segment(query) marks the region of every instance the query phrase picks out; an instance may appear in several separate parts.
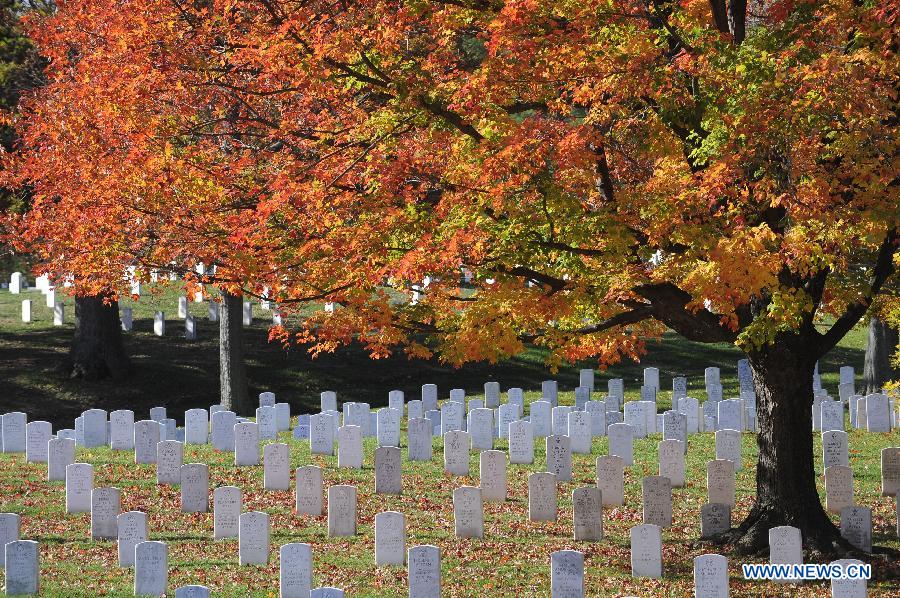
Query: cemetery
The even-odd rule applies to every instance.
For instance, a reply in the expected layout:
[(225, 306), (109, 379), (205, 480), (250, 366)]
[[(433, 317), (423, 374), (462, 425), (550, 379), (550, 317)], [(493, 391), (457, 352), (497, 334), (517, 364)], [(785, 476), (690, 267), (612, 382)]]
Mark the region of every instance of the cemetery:
[[(85, 409), (74, 419), (35, 420), (21, 411), (2, 415), (0, 530), (6, 548), (6, 591), (56, 596), (95, 595), (305, 595), (320, 587), (355, 596), (550, 595), (554, 596), (777, 595), (783, 584), (744, 579), (740, 564), (762, 562), (807, 563), (798, 529), (772, 530), (771, 555), (735, 555), (715, 538), (742, 520), (753, 503), (757, 424), (752, 389), (733, 353), (703, 355), (722, 366), (705, 367), (679, 355), (685, 375), (667, 376), (661, 368), (639, 364), (606, 372), (565, 369), (536, 384), (462, 379), (465, 389), (421, 383), (362, 402), (350, 387), (309, 392), (261, 392), (251, 417), (239, 416), (217, 404), (181, 409), (146, 401), (137, 409)], [(854, 356), (855, 333), (810, 383), (818, 389), (812, 413), (817, 484), (823, 504), (843, 535), (873, 566), (873, 579), (862, 585), (843, 580), (790, 584), (792, 595), (856, 596), (867, 584), (869, 596), (898, 592), (897, 561), (870, 551), (898, 549), (897, 491), (900, 487), (900, 411), (895, 401), (851, 393), (843, 403), (837, 386), (856, 385), (858, 376), (834, 360)], [(152, 317), (155, 307), (135, 304), (131, 325)], [(151, 329), (129, 331), (131, 343), (154, 339)], [(47, 317), (19, 335), (55, 328)], [(660, 360), (672, 359), (673, 345), (659, 348)], [(4, 292), (0, 304), (6, 311), (16, 298)], [(540, 373), (519, 368), (526, 381)], [(170, 342), (191, 345), (195, 340), (181, 338)]]
[(0, 3), (0, 593), (11, 596), (303, 597), (581, 597), (900, 596), (900, 178), (898, 174), (898, 11), (892, 2), (544, 0), (24, 0)]

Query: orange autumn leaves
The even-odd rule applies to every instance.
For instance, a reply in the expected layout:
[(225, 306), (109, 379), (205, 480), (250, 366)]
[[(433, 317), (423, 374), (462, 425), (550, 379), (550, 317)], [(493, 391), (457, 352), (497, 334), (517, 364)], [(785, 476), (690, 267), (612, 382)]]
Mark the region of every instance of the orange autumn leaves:
[[(743, 332), (738, 312), (753, 296), (774, 296), (773, 307), (742, 340), (755, 343), (797, 323), (813, 303), (800, 284), (787, 282), (830, 270), (822, 313), (835, 311), (866, 284), (849, 271), (897, 225), (896, 140), (891, 124), (897, 80), (890, 50), (896, 14), (884, 3), (859, 7), (848, 1), (783, 4), (753, 27), (741, 45), (712, 26), (707, 1), (650, 6), (627, 1), (562, 3), (539, 0), (472, 4), (370, 0), (346, 4), (245, 0), (184, 5), (166, 0), (62, 2), (56, 15), (32, 23), (32, 34), (51, 61), (47, 85), (26, 98), (18, 121), (23, 149), (5, 161), (7, 182), (35, 189), (34, 209), (17, 226), (21, 247), (39, 255), (47, 272), (73, 274), (85, 290), (123, 289), (125, 267), (192, 269), (196, 261), (219, 265), (214, 283), (260, 295), (265, 287), (286, 312), (309, 301), (334, 301), (339, 308), (304, 319), (300, 330), (277, 329), (272, 336), (325, 351), (357, 338), (377, 357), (402, 346), (415, 357), (438, 351), (450, 362), (503, 359), (533, 341), (551, 348), (551, 363), (596, 356), (602, 365), (641, 355), (644, 338), (662, 333), (658, 322), (639, 319), (586, 334), (583, 330), (641, 306), (640, 286), (672, 284), (690, 294), (689, 310), (711, 310), (727, 331)], [(409, 294), (428, 277), (415, 305)], [(474, 277), (460, 288), (463, 267)]]

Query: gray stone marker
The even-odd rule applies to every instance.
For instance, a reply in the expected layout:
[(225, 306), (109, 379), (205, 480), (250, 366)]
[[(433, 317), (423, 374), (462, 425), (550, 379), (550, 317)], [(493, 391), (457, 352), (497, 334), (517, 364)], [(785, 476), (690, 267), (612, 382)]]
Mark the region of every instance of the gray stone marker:
[(849, 466), (848, 433), (841, 431), (828, 431), (821, 433), (823, 457), (823, 469), (835, 465)]
[(731, 527), (731, 506), (724, 504), (707, 503), (701, 506), (701, 538), (709, 538), (715, 535), (728, 531)]
[(547, 381), (543, 381), (541, 385), (542, 391), (542, 400), (548, 401), (552, 407), (556, 407), (558, 404), (558, 385), (556, 380), (549, 380)]
[(234, 448), (235, 466), (256, 466), (260, 464), (259, 431), (258, 423), (250, 422), (242, 422), (234, 424)]
[(309, 598), (313, 583), (313, 566), (311, 545), (306, 543), (289, 543), (281, 546), (280, 551), (279, 576), (280, 598)]
[(239, 520), (242, 509), (242, 493), (240, 488), (233, 486), (222, 486), (214, 489), (213, 496), (214, 539), (235, 538), (239, 537)]
[(581, 598), (585, 595), (584, 580), (584, 556), (581, 552), (573, 550), (562, 550), (551, 553), (551, 598)]
[(519, 420), (510, 423), (508, 428), (509, 432), (508, 441), (509, 459), (511, 464), (532, 464), (534, 461), (534, 437), (533, 426), (529, 421)]
[(410, 420), (420, 418), (424, 418), (424, 413), (425, 411), (421, 400), (410, 400), (406, 407), (407, 413), (407, 418)]
[[(842, 579), (831, 579), (831, 598), (866, 598), (867, 594), (867, 583), (865, 579), (848, 578)], [(858, 567), (864, 563), (862, 561), (854, 559), (841, 559), (831, 563), (831, 565), (839, 565), (846, 574), (848, 566)]]
[(239, 565), (268, 565), (270, 539), (269, 516), (266, 512), (254, 511), (240, 514), (239, 520)]
[(493, 440), (494, 414), (492, 409), (486, 408), (475, 408), (468, 413), (468, 421), (467, 430), (470, 435), (472, 449), (478, 451), (493, 449)]
[(91, 493), (93, 489), (93, 466), (86, 463), (74, 463), (66, 466), (66, 513), (88, 513), (91, 509)]
[(375, 460), (375, 489), (376, 493), (398, 495), (402, 493), (402, 460), (400, 448), (393, 446), (381, 446), (376, 449), (374, 454)]
[(323, 473), (320, 467), (312, 465), (296, 468), (295, 508), (297, 515), (304, 514), (316, 517), (321, 516), (324, 512), (324, 504)]
[[(0, 546), (5, 546), (7, 543), (16, 541), (20, 539), (21, 519), (20, 515), (13, 513), (0, 513)], [(0, 550), (0, 568), (5, 567), (5, 555), (4, 551)]]
[(208, 587), (201, 585), (194, 584), (182, 586), (176, 589), (175, 598), (209, 598), (210, 594), (210, 591)]
[(211, 419), (211, 443), (215, 451), (224, 452), (233, 452), (235, 445), (234, 427), (237, 422), (236, 414), (232, 411), (222, 410), (212, 414)]
[(90, 409), (82, 413), (83, 422), (84, 448), (94, 448), (104, 446), (108, 444), (107, 429), (107, 411), (100, 409)]
[(572, 498), (573, 508), (574, 540), (579, 541), (601, 541), (603, 537), (602, 512), (602, 501), (601, 490), (596, 486), (587, 486), (573, 490)]
[(152, 420), (142, 420), (135, 423), (134, 428), (134, 438), (135, 460), (135, 464), (155, 464), (157, 456), (157, 446), (160, 441), (160, 424)]
[[(780, 526), (769, 529), (770, 564), (802, 564), (803, 555), (802, 548), (801, 532), (798, 528), (790, 526)], [(789, 580), (777, 580), (780, 581), (791, 581)]]
[(405, 518), (403, 514), (395, 511), (388, 511), (375, 514), (375, 558), (376, 566), (404, 565), (406, 557), (406, 537)]
[(482, 493), (482, 497), (485, 502), (502, 502), (506, 500), (507, 494), (507, 476), (506, 453), (498, 450), (489, 450), (480, 453), (480, 486)]
[(624, 465), (629, 466), (633, 465), (633, 430), (632, 426), (622, 423), (615, 423), (608, 426), (607, 433), (609, 440), (609, 454), (621, 457)]
[(135, 548), (137, 544), (148, 540), (149, 535), (147, 514), (139, 511), (130, 511), (117, 515), (117, 547), (119, 567), (133, 567), (135, 563)]
[(666, 528), (672, 526), (672, 499), (671, 484), (669, 479), (661, 476), (647, 476), (642, 479), (642, 492), (643, 522)]
[(551, 410), (551, 430), (553, 435), (564, 436), (568, 434), (568, 416), (572, 409), (570, 406), (554, 406)]
[(190, 513), (195, 512), (207, 512), (209, 507), (209, 470), (207, 464), (196, 463), (182, 464), (181, 473), (181, 506), (182, 512)]
[(546, 467), (547, 471), (556, 475), (556, 479), (561, 482), (567, 482), (572, 480), (572, 456), (569, 437), (565, 436), (552, 435), (545, 438), (546, 452)]
[(825, 479), (826, 509), (830, 512), (835, 513), (840, 513), (845, 507), (854, 506), (853, 487), (854, 478), (853, 471), (849, 466), (833, 465), (825, 469), (824, 477)]
[(352, 425), (345, 425), (338, 429), (338, 467), (358, 469), (362, 468), (363, 460), (363, 431), (360, 426)]
[(264, 446), (263, 452), (264, 468), (264, 488), (268, 490), (281, 491), (285, 491), (290, 489), (290, 468), (289, 445), (281, 443), (272, 443)]
[(715, 432), (715, 443), (716, 459), (733, 461), (735, 471), (740, 470), (742, 466), (741, 451), (741, 434), (739, 431), (730, 429), (720, 429)]
[(337, 410), (337, 399), (335, 391), (325, 391), (320, 393), (320, 412)]
[(204, 445), (208, 443), (209, 421), (209, 415), (207, 409), (191, 409), (185, 412), (185, 444)]
[(712, 460), (707, 463), (707, 476), (708, 498), (708, 503), (726, 504), (733, 507), (735, 505), (736, 493), (736, 483), (733, 462), (728, 460)]
[(881, 456), (882, 490), (882, 496), (890, 496), (900, 494), (900, 447), (890, 447), (882, 449)]
[(499, 406), (500, 402), (500, 387), (499, 382), (491, 381), (484, 384), (485, 407), (490, 408), (495, 408)]
[(591, 392), (595, 390), (595, 384), (594, 369), (581, 369), (579, 372), (579, 386), (588, 388)]
[(320, 587), (312, 590), (310, 594), (310, 598), (344, 598), (345, 594), (341, 589), (333, 587)]
[(558, 516), (558, 500), (556, 482), (556, 477), (553, 473), (545, 472), (533, 472), (528, 477), (528, 512), (530, 521), (556, 521)]
[(6, 596), (38, 594), (40, 590), (39, 546), (37, 542), (28, 540), (14, 540), (5, 545), (5, 582)]
[(533, 425), (534, 437), (539, 438), (550, 436), (552, 433), (552, 406), (550, 402), (542, 400), (531, 403), (530, 408), (530, 421)]
[(334, 443), (336, 434), (334, 427), (334, 416), (323, 413), (315, 414), (310, 417), (310, 449), (312, 454), (334, 455)]
[(379, 409), (376, 413), (377, 430), (376, 435), (378, 446), (384, 446), (399, 447), (400, 445), (402, 410), (402, 392), (400, 398), (401, 409), (389, 408), (391, 407)]
[(716, 554), (705, 554), (694, 558), (694, 585), (696, 598), (729, 598), (729, 591), (727, 557)]
[(408, 421), (408, 459), (411, 461), (430, 461), (432, 458), (432, 434), (433, 426), (429, 419), (422, 418), (413, 418)]
[(603, 505), (608, 506), (621, 506), (624, 502), (624, 463), (621, 457), (614, 455), (598, 457), (596, 461), (596, 471), (597, 485), (601, 492)]
[(48, 443), (52, 436), (52, 426), (49, 422), (43, 421), (34, 421), (26, 424), (26, 446), (25, 451), (27, 463), (44, 463), (48, 462)]
[(144, 541), (135, 545), (135, 580), (134, 591), (135, 595), (163, 596), (167, 589), (167, 546), (164, 542), (156, 541)]
[(110, 413), (109, 417), (110, 427), (110, 447), (114, 450), (134, 450), (134, 412), (130, 410), (117, 410)]
[(483, 538), (484, 530), (483, 502), (480, 488), (468, 486), (463, 486), (453, 490), (453, 497), (455, 528), (455, 536), (461, 538)]
[(469, 433), (459, 430), (453, 430), (444, 434), (444, 471), (453, 475), (464, 476), (469, 475), (469, 448), (471, 443)]
[(157, 480), (157, 484), (164, 485), (176, 485), (181, 483), (181, 469), (183, 465), (183, 443), (175, 440), (162, 440), (157, 445), (156, 474)]
[(356, 487), (351, 485), (333, 485), (328, 488), (328, 537), (342, 537), (355, 536), (357, 531), (357, 496)]
[(653, 524), (643, 524), (631, 528), (629, 533), (630, 537), (631, 567), (631, 576), (636, 577), (658, 578), (662, 577), (662, 551), (661, 528)]
[(585, 411), (573, 411), (568, 414), (567, 430), (567, 434), (570, 439), (570, 445), (572, 453), (577, 454), (591, 454), (592, 430), (592, 422), (591, 415)]
[(683, 487), (685, 484), (685, 458), (682, 441), (670, 439), (658, 442), (659, 475), (669, 479), (672, 487)]
[(121, 491), (117, 488), (106, 487), (93, 489), (91, 493), (91, 540), (118, 539), (117, 521), (121, 508)]
[(854, 546), (860, 550), (869, 553), (872, 549), (872, 513), (870, 507), (858, 506), (848, 506), (841, 510), (840, 515), (841, 519), (840, 524), (841, 536)]
[(440, 551), (437, 546), (429, 545), (420, 545), (409, 548), (407, 557), (408, 571), (409, 598), (440, 598), (441, 594), (440, 571)]
[(438, 398), (438, 390), (436, 385), (432, 384), (424, 384), (421, 389), (421, 399), (423, 403), (423, 407), (425, 411), (434, 410), (438, 410), (437, 396)]

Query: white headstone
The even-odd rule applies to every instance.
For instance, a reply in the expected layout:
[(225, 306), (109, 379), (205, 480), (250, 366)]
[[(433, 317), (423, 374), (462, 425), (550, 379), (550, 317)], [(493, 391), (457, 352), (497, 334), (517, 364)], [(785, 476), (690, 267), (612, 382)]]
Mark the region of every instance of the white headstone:
[(424, 418), (413, 418), (408, 420), (408, 459), (411, 461), (430, 461), (432, 457), (432, 431), (433, 427), (430, 421)]
[(0, 425), (2, 432), (1, 436), (3, 447), (3, 452), (8, 453), (22, 453), (26, 452), (27, 442), (27, 417), (25, 413), (21, 412), (10, 412), (3, 415)]
[(406, 557), (406, 538), (405, 519), (403, 514), (395, 511), (387, 511), (375, 514), (375, 558), (376, 566), (404, 565)]
[(311, 545), (306, 543), (290, 543), (280, 546), (279, 571), (280, 598), (309, 598), (313, 583), (313, 566)]
[(528, 475), (528, 512), (530, 521), (556, 521), (558, 514), (558, 499), (556, 483), (557, 479), (554, 474), (547, 472), (535, 472)]
[(821, 434), (822, 440), (823, 462), (823, 468), (827, 468), (833, 465), (849, 465), (848, 436), (847, 432), (832, 430)]
[(239, 518), (239, 565), (248, 565), (253, 564), (264, 565), (268, 564), (270, 539), (269, 518), (268, 513), (256, 511), (242, 513)]
[(40, 574), (39, 557), (39, 546), (37, 542), (28, 540), (16, 540), (5, 544), (5, 582), (6, 596), (38, 594), (40, 589), (39, 578)]
[(601, 490), (596, 486), (587, 486), (573, 490), (572, 497), (573, 511), (574, 541), (600, 541), (603, 537), (602, 512), (602, 501)]
[(891, 447), (882, 449), (881, 454), (882, 496), (890, 496), (900, 494), (900, 447)]
[(94, 448), (108, 445), (107, 426), (107, 411), (100, 409), (91, 409), (82, 413), (84, 440), (83, 446), (86, 448)]
[(160, 440), (160, 424), (152, 420), (142, 420), (134, 423), (134, 432), (135, 464), (155, 464), (157, 456), (157, 445)]
[(242, 323), (244, 326), (248, 326), (252, 325), (253, 315), (252, 306), (252, 302), (246, 301), (242, 303)]
[(378, 446), (386, 446), (399, 447), (400, 443), (400, 431), (402, 415), (402, 395), (401, 398), (401, 410), (391, 407), (379, 409), (376, 414), (377, 422), (377, 430), (376, 434)]
[(511, 464), (532, 464), (534, 460), (534, 439), (533, 426), (529, 421), (519, 420), (509, 424), (509, 459)]
[(560, 550), (551, 553), (551, 598), (581, 598), (585, 595), (584, 572), (584, 554), (574, 550)]
[(185, 412), (185, 444), (205, 445), (208, 441), (209, 423), (208, 419), (209, 415), (207, 409), (191, 409)]
[(328, 488), (328, 537), (344, 537), (356, 535), (357, 503), (356, 487), (351, 485), (333, 485)]
[(181, 469), (183, 465), (183, 443), (175, 440), (164, 440), (157, 444), (156, 474), (157, 478), (157, 484), (177, 485), (181, 483)]
[[(843, 559), (832, 562), (831, 565), (840, 566), (844, 575), (842, 578), (832, 578), (831, 583), (831, 598), (866, 598), (867, 594), (867, 584), (866, 580), (859, 577), (856, 574), (863, 562), (855, 559)], [(853, 575), (850, 575), (850, 568), (852, 568)]]
[(167, 546), (164, 542), (154, 541), (144, 541), (135, 545), (135, 576), (134, 595), (164, 596), (167, 589)]
[(483, 501), (480, 488), (467, 486), (454, 489), (453, 494), (455, 529), (455, 535), (459, 538), (483, 538), (484, 532)]
[(731, 528), (731, 506), (723, 504), (708, 503), (702, 505), (700, 514), (701, 518), (701, 538), (709, 538), (718, 534), (726, 532)]
[(93, 466), (86, 463), (74, 463), (66, 466), (66, 513), (88, 513), (91, 509), (91, 493), (93, 489)]
[(551, 407), (556, 407), (558, 404), (558, 386), (557, 381), (553, 380), (542, 381), (541, 387), (542, 389), (542, 400), (548, 401), (551, 405)]
[(264, 487), (266, 490), (285, 491), (290, 489), (290, 468), (289, 445), (281, 443), (272, 443), (264, 446), (263, 450), (264, 472)]
[[(21, 521), (20, 515), (13, 513), (0, 513), (0, 546), (5, 546), (7, 543), (16, 541), (20, 539)], [(5, 555), (3, 550), (0, 550), (0, 568), (5, 567)]]
[(320, 411), (324, 411), (337, 410), (337, 399), (335, 391), (325, 391), (320, 393)]
[(60, 302), (56, 302), (52, 307), (53, 311), (53, 326), (60, 326), (64, 325), (65, 319), (65, 307), (64, 303)]
[(572, 453), (579, 454), (591, 454), (592, 432), (592, 425), (591, 414), (585, 411), (573, 411), (568, 414), (568, 424), (567, 434), (570, 439), (570, 445)]
[(213, 494), (213, 503), (214, 539), (235, 538), (239, 536), (239, 519), (242, 509), (242, 494), (240, 488), (233, 486), (221, 486), (214, 489)]
[(729, 399), (718, 402), (717, 423), (717, 429), (731, 429), (739, 431), (743, 431), (743, 402), (738, 399)]
[(345, 425), (338, 429), (338, 467), (342, 467), (358, 469), (362, 468), (363, 458), (363, 448), (362, 427), (354, 425)]
[(437, 399), (438, 395), (438, 390), (436, 385), (432, 384), (423, 384), (421, 390), (421, 399), (423, 403), (423, 407), (425, 411), (434, 410), (438, 409)]
[(21, 316), (22, 322), (26, 323), (30, 323), (32, 319), (32, 300), (23, 300), (21, 303)]
[(853, 470), (848, 466), (835, 465), (824, 468), (826, 502), (826, 509), (830, 512), (835, 513), (839, 513), (846, 507), (854, 505), (853, 488)]
[(622, 458), (614, 455), (598, 457), (596, 461), (596, 471), (597, 485), (601, 492), (602, 499), (604, 505), (615, 506), (621, 506), (624, 502), (624, 466)]
[(295, 475), (296, 477), (295, 508), (297, 515), (304, 514), (316, 517), (320, 516), (324, 513), (323, 494), (323, 473), (320, 467), (312, 465), (307, 465), (296, 469)]
[(542, 400), (530, 403), (530, 421), (533, 425), (534, 435), (537, 438), (546, 437), (552, 435), (552, 406), (550, 402)]
[(109, 539), (116, 539), (118, 535), (117, 526), (117, 519), (120, 513), (121, 505), (121, 493), (118, 488), (106, 487), (93, 489), (91, 493), (91, 536), (92, 540)]
[(667, 528), (672, 526), (672, 495), (670, 479), (660, 476), (647, 476), (642, 479), (642, 492), (643, 522)]
[[(165, 316), (164, 312), (160, 311), (156, 311), (154, 315), (154, 322), (153, 326), (154, 334), (161, 337), (165, 335)], [(123, 328), (125, 321), (123, 318)], [(131, 330), (130, 325), (128, 330)]]
[(333, 416), (329, 414), (321, 413), (310, 416), (310, 450), (311, 454), (334, 455), (334, 439), (335, 435), (333, 421)]
[(495, 408), (499, 406), (500, 402), (500, 389), (499, 382), (494, 381), (484, 383), (485, 408)]
[(66, 438), (52, 438), (47, 442), (48, 464), (48, 473), (47, 477), (48, 481), (64, 481), (66, 477), (65, 471), (67, 466), (74, 463), (75, 449), (75, 440)]
[(256, 422), (258, 426), (259, 436), (260, 440), (276, 440), (278, 429), (277, 431), (276, 411), (274, 406), (262, 406), (256, 409)]
[(468, 475), (469, 471), (469, 450), (471, 443), (469, 433), (458, 430), (454, 430), (446, 433), (443, 437), (444, 441), (444, 471), (453, 475), (464, 476)]
[(643, 524), (631, 528), (629, 533), (630, 537), (631, 559), (631, 576), (636, 577), (662, 578), (662, 549), (661, 528), (653, 524)]
[(440, 410), (441, 414), (441, 432), (443, 436), (449, 432), (459, 430), (463, 430), (463, 423), (465, 407), (460, 402), (450, 401), (444, 403)]
[(138, 511), (130, 511), (117, 515), (117, 544), (119, 567), (132, 567), (135, 563), (135, 548), (137, 544), (148, 540), (149, 534), (146, 513)]
[(798, 528), (790, 526), (780, 526), (769, 529), (770, 564), (801, 564), (803, 558), (801, 532)]
[(398, 495), (402, 493), (402, 485), (401, 464), (402, 460), (400, 448), (393, 446), (383, 446), (375, 449), (375, 489), (376, 493), (385, 494), (393, 494)]
[(736, 485), (734, 467), (733, 461), (727, 460), (712, 460), (707, 462), (707, 476), (708, 498), (708, 503), (726, 504), (734, 508), (736, 496)]
[(559, 482), (567, 482), (572, 480), (572, 455), (569, 436), (552, 435), (545, 438), (546, 454), (546, 470), (556, 475)]
[(704, 554), (694, 558), (694, 585), (696, 598), (729, 598), (729, 588), (727, 564), (727, 557), (716, 554)]
[(259, 429), (258, 424), (251, 422), (241, 422), (235, 424), (233, 428), (234, 432), (234, 454), (236, 466), (254, 466), (259, 465), (260, 460), (259, 435)]
[(408, 567), (409, 598), (440, 598), (441, 594), (440, 574), (441, 570), (440, 563), (440, 551), (437, 546), (429, 545), (420, 545), (409, 548), (407, 557)]
[(678, 440), (671, 439), (658, 442), (659, 476), (665, 477), (669, 479), (672, 487), (681, 487), (685, 485), (685, 456), (682, 442)]
[(847, 506), (842, 509), (840, 513), (840, 524), (841, 536), (851, 544), (861, 551), (868, 553), (872, 551), (872, 512), (869, 507), (861, 506)]
[(216, 451), (225, 452), (233, 452), (235, 447), (234, 434), (234, 427), (237, 422), (235, 412), (225, 410), (221, 410), (212, 414), (211, 419), (211, 444)]
[(633, 465), (633, 430), (632, 426), (622, 423), (617, 423), (608, 426), (607, 434), (609, 439), (609, 454), (621, 457), (624, 465), (629, 466)]
[(866, 428), (868, 432), (880, 432), (887, 433), (891, 431), (891, 410), (889, 398), (886, 394), (871, 394), (866, 397)]
[(190, 463), (182, 465), (181, 472), (181, 510), (186, 513), (207, 512), (209, 504), (209, 472), (208, 465), (200, 463)]
[(506, 453), (498, 450), (488, 450), (480, 453), (480, 486), (482, 493), (482, 497), (485, 502), (502, 502), (506, 500), (507, 492), (507, 478)]
[(43, 421), (34, 421), (26, 424), (26, 462), (31, 463), (46, 463), (48, 460), (48, 443), (52, 436), (52, 426), (49, 422)]

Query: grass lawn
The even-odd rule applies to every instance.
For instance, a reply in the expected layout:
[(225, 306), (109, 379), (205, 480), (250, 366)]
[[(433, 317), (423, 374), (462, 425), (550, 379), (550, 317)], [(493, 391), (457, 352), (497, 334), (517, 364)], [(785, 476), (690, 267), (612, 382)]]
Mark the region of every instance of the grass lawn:
[[(626, 469), (625, 506), (604, 509), (604, 541), (593, 543), (572, 541), (572, 489), (595, 482), (595, 458), (608, 453), (606, 438), (595, 438), (591, 455), (573, 455), (574, 482), (559, 484), (560, 512), (556, 523), (531, 523), (527, 517), (527, 474), (545, 469), (543, 442), (535, 441), (535, 464), (508, 466), (509, 499), (504, 503), (485, 503), (485, 540), (458, 540), (453, 535), (452, 489), (464, 485), (478, 485), (478, 457), (472, 453), (470, 477), (443, 474), (441, 439), (434, 439), (434, 458), (428, 463), (403, 462), (403, 496), (374, 495), (374, 439), (367, 439), (363, 470), (337, 469), (337, 457), (310, 456), (308, 443), (282, 435), (278, 441), (289, 443), (292, 467), (311, 463), (325, 467), (325, 483), (358, 485), (358, 535), (352, 538), (328, 539), (326, 519), (293, 515), (293, 492), (264, 491), (262, 467), (233, 468), (232, 459), (207, 447), (185, 446), (184, 461), (210, 464), (210, 486), (235, 485), (243, 489), (244, 511), (263, 510), (271, 515), (272, 558), (268, 567), (239, 566), (237, 540), (212, 541), (212, 514), (181, 514), (178, 487), (156, 486), (154, 465), (133, 465), (133, 453), (79, 448), (75, 460), (95, 465), (95, 487), (112, 486), (122, 489), (122, 509), (148, 512), (151, 537), (169, 544), (169, 589), (194, 582), (207, 585), (219, 596), (278, 596), (278, 546), (290, 542), (312, 543), (316, 583), (344, 588), (352, 596), (405, 596), (406, 568), (374, 566), (374, 516), (393, 509), (406, 515), (408, 546), (427, 543), (440, 546), (444, 596), (549, 596), (549, 553), (567, 547), (585, 552), (586, 588), (589, 596), (686, 596), (692, 594), (692, 557), (720, 549), (699, 540), (699, 507), (706, 501), (705, 465), (715, 454), (712, 434), (690, 436), (685, 487), (673, 489), (674, 525), (663, 533), (664, 579), (644, 580), (630, 578), (628, 528), (641, 523), (641, 478), (656, 473), (658, 435), (635, 441), (635, 465)], [(201, 319), (199, 342), (184, 341), (180, 324), (169, 315), (167, 338), (156, 338), (151, 331), (153, 310), (176, 313), (176, 292), (170, 289), (135, 304), (135, 330), (125, 335), (136, 373), (127, 383), (84, 383), (61, 378), (54, 368), (72, 334), (71, 324), (55, 329), (39, 292), (31, 292), (35, 321), (24, 325), (19, 319), (21, 297), (0, 292), (0, 412), (18, 409), (54, 423), (54, 429), (71, 426), (75, 416), (87, 407), (134, 409), (137, 419), (146, 418), (151, 406), (164, 405), (181, 424), (184, 409), (218, 402), (216, 326)], [(314, 360), (298, 349), (287, 352), (266, 342), (267, 312), (257, 311), (258, 322), (246, 334), (252, 391), (272, 390), (296, 412), (311, 412), (321, 390), (336, 389), (339, 398), (385, 406), (389, 389), (404, 389), (407, 400), (418, 398), (421, 383), (437, 383), (441, 399), (455, 386), (477, 396), (486, 380), (499, 380), (503, 390), (514, 385), (526, 389), (526, 403), (538, 399), (541, 379), (559, 379), (561, 404), (573, 404), (577, 367), (550, 375), (537, 349), (507, 363), (451, 369), (437, 362), (409, 361), (402, 356), (372, 362), (356, 347)], [(116, 542), (91, 540), (89, 514), (65, 515), (63, 482), (46, 482), (46, 465), (24, 463), (23, 455), (0, 455), (0, 511), (22, 514), (22, 538), (40, 541), (43, 594), (53, 596), (131, 596), (133, 571), (117, 567)], [(637, 398), (642, 367), (659, 366), (664, 388), (674, 375), (687, 375), (692, 395), (704, 400), (703, 368), (721, 366), (725, 397), (736, 395), (735, 361), (741, 356), (733, 347), (698, 345), (670, 335), (651, 347), (643, 364), (622, 365), (597, 378), (597, 389), (604, 389), (607, 377), (624, 377), (627, 399)], [(900, 434), (872, 434), (850, 431), (850, 461), (854, 471), (856, 502), (873, 508), (874, 544), (898, 548), (893, 500), (880, 496), (880, 449), (898, 444)], [(737, 558), (729, 559), (732, 596), (828, 595), (825, 582), (786, 586), (743, 581)], [(836, 396), (838, 366), (849, 363), (861, 371), (864, 334), (855, 330), (819, 364), (825, 386)], [(732, 519), (739, 522), (751, 507), (754, 487), (755, 437), (743, 435), (744, 468), (737, 475), (738, 502)], [(879, 570), (881, 581), (870, 583), (870, 595), (898, 595), (897, 565)], [(191, 303), (191, 313), (205, 316), (205, 306)], [(816, 439), (817, 471), (821, 472), (821, 446)], [(72, 317), (71, 299), (66, 299), (68, 319)], [(506, 450), (506, 441), (496, 441), (496, 448)]]

